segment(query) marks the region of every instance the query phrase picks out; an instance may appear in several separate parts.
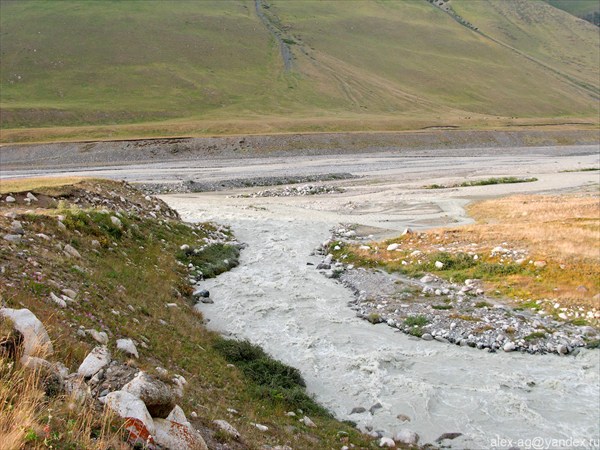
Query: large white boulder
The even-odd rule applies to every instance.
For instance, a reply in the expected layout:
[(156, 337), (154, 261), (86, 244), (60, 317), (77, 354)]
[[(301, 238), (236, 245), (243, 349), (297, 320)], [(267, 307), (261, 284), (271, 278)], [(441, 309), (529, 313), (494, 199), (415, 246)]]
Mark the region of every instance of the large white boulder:
[(136, 357), (134, 358), (139, 358), (139, 355), (136, 347), (134, 343), (131, 339), (127, 339), (123, 338), (125, 339), (118, 339), (116, 342), (117, 349), (123, 351), (126, 355)]
[(48, 356), (53, 353), (53, 349), (52, 344), (43, 324), (29, 309), (22, 309), (0, 308), (0, 316), (8, 319), (12, 322), (13, 328), (20, 332), (23, 336), (24, 340), (23, 345), (23, 356), (33, 356), (37, 355)]
[(155, 429), (156, 430), (153, 436), (155, 443), (165, 448), (181, 450), (209, 450), (202, 436), (195, 430), (184, 425), (165, 419), (154, 419)]
[(176, 405), (166, 418), (167, 420), (191, 427), (191, 425), (186, 416), (182, 408), (177, 405)]
[(122, 418), (126, 419), (125, 428), (130, 432), (128, 441), (132, 444), (140, 444), (153, 443), (152, 438), (156, 433), (155, 423), (143, 402), (135, 396), (129, 393), (121, 391), (114, 391), (107, 395), (104, 404)]
[(143, 401), (153, 417), (166, 418), (175, 406), (177, 397), (173, 389), (162, 381), (153, 377), (142, 371), (140, 371), (131, 381), (123, 386), (121, 390), (129, 393), (137, 397)]
[(110, 352), (106, 346), (98, 346), (93, 349), (86, 357), (78, 369), (77, 374), (85, 378), (88, 378), (93, 376), (110, 363), (111, 359)]

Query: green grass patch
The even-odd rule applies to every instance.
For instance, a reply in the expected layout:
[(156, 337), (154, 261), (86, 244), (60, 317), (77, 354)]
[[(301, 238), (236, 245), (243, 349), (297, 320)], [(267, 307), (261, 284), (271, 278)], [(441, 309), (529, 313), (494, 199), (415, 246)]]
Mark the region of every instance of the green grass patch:
[(419, 315), (415, 315), (417, 316), (410, 316), (406, 318), (404, 322), (406, 326), (415, 327), (421, 327), (427, 325), (429, 321), (428, 320), (425, 316)]
[(453, 306), (452, 305), (444, 304), (442, 305), (438, 304), (436, 305), (432, 305), (432, 308), (436, 310), (449, 310), (453, 308)]
[(367, 320), (371, 323), (374, 324), (378, 324), (382, 322), (382, 319), (380, 315), (376, 313), (371, 313), (367, 316)]
[(408, 334), (419, 338), (423, 336), (424, 332), (421, 327), (413, 327), (408, 330)]
[(542, 339), (546, 337), (546, 333), (544, 332), (532, 332), (532, 333), (524, 337), (524, 340), (529, 341), (537, 340), (538, 339)]
[(588, 325), (588, 321), (583, 318), (576, 318), (571, 321), (572, 324), (578, 326), (584, 326)]
[(491, 304), (485, 301), (480, 301), (475, 304), (475, 308), (480, 308), (489, 307), (493, 306)]
[(433, 184), (425, 186), (426, 189), (441, 189), (461, 187), (484, 186), (490, 185), (505, 184), (536, 182), (538, 179), (534, 177), (529, 178), (507, 177), (493, 177), (487, 179), (468, 181), (456, 184), (450, 185), (445, 185)]
[(237, 366), (242, 372), (256, 387), (256, 395), (260, 397), (266, 396), (277, 402), (282, 402), (287, 407), (293, 409), (301, 409), (306, 412), (322, 415), (329, 415), (328, 411), (311, 398), (304, 390), (306, 385), (299, 371), (272, 358), (260, 347), (245, 340), (235, 340), (219, 337), (214, 341), (213, 348), (229, 362)]
[(187, 265), (190, 263), (199, 268), (205, 278), (212, 278), (231, 269), (239, 264), (239, 251), (238, 247), (226, 244), (217, 243), (209, 246), (203, 250), (197, 252), (192, 248), (186, 250), (182, 250), (177, 253), (177, 259)]
[(566, 173), (581, 172), (585, 172), (600, 171), (600, 168), (592, 167), (587, 167), (585, 168), (576, 169), (566, 170), (562, 170), (558, 173)]
[(591, 340), (593, 341), (589, 341), (586, 345), (586, 348), (591, 349), (599, 349), (600, 347), (600, 340)]
[(525, 309), (530, 309), (535, 310), (537, 311), (541, 309), (541, 306), (534, 300), (527, 300), (529, 301), (520, 302), (518, 306), (519, 307), (513, 308), (517, 311), (521, 311)]

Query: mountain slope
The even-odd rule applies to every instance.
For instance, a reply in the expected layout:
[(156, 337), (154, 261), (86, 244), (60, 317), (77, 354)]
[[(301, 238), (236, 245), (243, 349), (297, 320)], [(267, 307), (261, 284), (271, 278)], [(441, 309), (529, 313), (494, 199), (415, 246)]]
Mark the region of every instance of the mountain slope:
[[(145, 135), (160, 134), (375, 129), (403, 129), (445, 125), (474, 127), (498, 125), (490, 120), (510, 122), (517, 118), (583, 118), (598, 122), (598, 29), (541, 2), (520, 0), (452, 1), (447, 3), (479, 29), (464, 27), (455, 17), (425, 0), (407, 2), (363, 0), (351, 3), (332, 1), (315, 2), (264, 0), (209, 1), (51, 2), (24, 0), (0, 2), (2, 36), (0, 77), (3, 141), (15, 139), (19, 132), (9, 129), (93, 125), (150, 124), (134, 132)], [(84, 131), (100, 136), (109, 135), (107, 128)], [(112, 127), (111, 133), (128, 134)], [(49, 130), (36, 131), (38, 138)]]
[(600, 5), (597, 0), (544, 0), (549, 4), (556, 8), (561, 9), (569, 13), (578, 17), (583, 18), (595, 12), (600, 12)]

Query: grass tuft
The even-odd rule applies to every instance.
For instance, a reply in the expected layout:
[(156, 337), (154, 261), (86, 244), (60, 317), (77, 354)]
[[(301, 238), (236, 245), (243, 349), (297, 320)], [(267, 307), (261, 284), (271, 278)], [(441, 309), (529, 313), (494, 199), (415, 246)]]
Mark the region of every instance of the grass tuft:
[(415, 315), (417, 316), (410, 316), (405, 319), (405, 325), (413, 327), (421, 327), (427, 325), (429, 321), (428, 320), (425, 316), (419, 315)]

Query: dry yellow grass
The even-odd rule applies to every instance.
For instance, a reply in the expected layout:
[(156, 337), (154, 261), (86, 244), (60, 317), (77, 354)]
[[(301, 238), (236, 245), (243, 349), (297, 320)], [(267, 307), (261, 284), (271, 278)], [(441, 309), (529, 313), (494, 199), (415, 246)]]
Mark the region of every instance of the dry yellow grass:
[(511, 275), (491, 286), (521, 298), (559, 298), (564, 304), (598, 307), (600, 302), (594, 296), (600, 292), (600, 200), (597, 195), (530, 195), (526, 196), (515, 196), (478, 202), (468, 208), (469, 213), (477, 220), (476, 224), (469, 226), (429, 231), (424, 242), (448, 245), (477, 244), (479, 249), (488, 251), (499, 245), (513, 249), (526, 249), (530, 259), (547, 261), (547, 265), (542, 276)]
[[(560, 303), (565, 306), (600, 308), (600, 301), (597, 296), (600, 292), (600, 199), (597, 193), (586, 194), (513, 196), (474, 203), (467, 210), (477, 221), (472, 225), (429, 230), (423, 233), (411, 234), (385, 242), (375, 252), (353, 247), (351, 252), (357, 263), (377, 266), (410, 274), (418, 274), (425, 270), (431, 271), (442, 277), (451, 278), (459, 276), (483, 278), (489, 292), (496, 292), (520, 300), (560, 299)], [(437, 270), (431, 262), (441, 257), (441, 253), (481, 255), (477, 263), (481, 265), (459, 273), (461, 269), (451, 270), (447, 269)], [(508, 260), (492, 254), (492, 250), (498, 246), (517, 252), (520, 256)], [(386, 251), (386, 245), (393, 242), (402, 242), (402, 251)], [(418, 248), (424, 255), (411, 258), (410, 253)], [(498, 275), (507, 264), (514, 267), (503, 275)], [(427, 268), (415, 263), (414, 259), (423, 259)], [(409, 265), (401, 265), (402, 260), (412, 261)], [(546, 265), (531, 264), (542, 260)]]
[(0, 194), (24, 192), (45, 188), (55, 188), (74, 184), (86, 180), (90, 180), (90, 178), (80, 177), (37, 177), (33, 178), (5, 179), (0, 180)]
[(596, 196), (580, 196), (576, 195), (540, 196), (515, 196), (476, 203), (469, 208), (469, 212), (479, 223), (466, 228), (478, 242), (492, 242), (506, 241), (525, 246), (534, 254), (557, 260), (600, 262), (600, 199)]
[(121, 439), (121, 430), (115, 426), (115, 417), (108, 411), (98, 413), (90, 402), (77, 400), (73, 395), (61, 395), (50, 397), (44, 393), (44, 371), (25, 369), (18, 364), (0, 356), (0, 447), (4, 450), (50, 448), (123, 449), (129, 448)]

